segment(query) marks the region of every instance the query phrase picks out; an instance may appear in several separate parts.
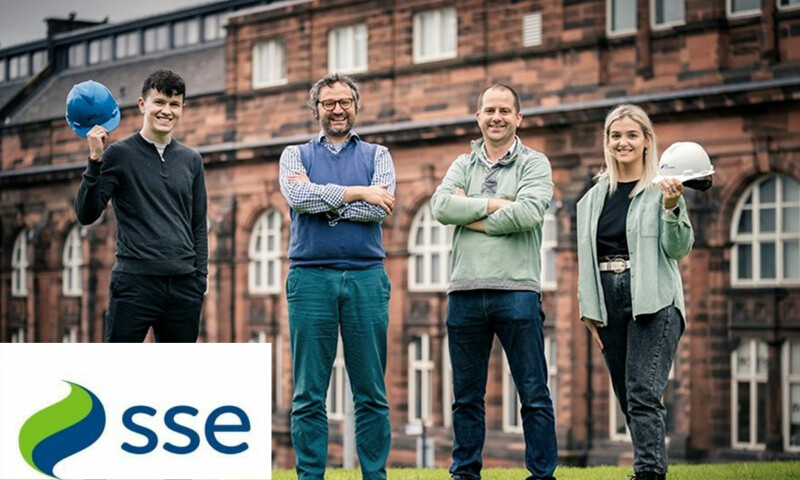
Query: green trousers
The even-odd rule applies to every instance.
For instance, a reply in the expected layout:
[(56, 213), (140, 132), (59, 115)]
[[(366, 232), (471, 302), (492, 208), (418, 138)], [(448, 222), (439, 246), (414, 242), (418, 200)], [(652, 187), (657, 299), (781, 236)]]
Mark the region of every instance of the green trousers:
[(299, 480), (324, 480), (328, 446), (328, 428), (326, 401), (340, 330), (344, 349), (344, 357), (354, 399), (356, 447), (364, 480), (386, 480), (386, 461), (390, 450), (391, 431), (385, 385), (386, 351), (390, 286), (389, 279), (383, 266), (362, 270), (341, 270), (312, 267), (291, 267), (286, 286), (288, 306), (294, 386), (291, 417), (291, 431)]

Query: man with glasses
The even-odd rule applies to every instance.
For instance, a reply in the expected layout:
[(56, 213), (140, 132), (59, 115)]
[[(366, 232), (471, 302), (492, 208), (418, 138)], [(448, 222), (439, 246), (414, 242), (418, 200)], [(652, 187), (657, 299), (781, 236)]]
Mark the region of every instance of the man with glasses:
[(364, 142), (353, 130), (360, 107), (358, 86), (348, 76), (329, 74), (315, 83), (310, 91), (308, 104), (322, 131), (308, 143), (286, 147), (280, 159), (280, 187), (291, 208), (290, 268), (286, 288), (289, 318), (294, 387), (291, 418), (291, 430), (299, 480), (323, 480), (326, 466), (328, 439), (326, 400), (340, 330), (347, 369), (354, 394), (357, 451), (364, 480), (384, 480), (391, 437), (389, 410), (385, 387), (386, 351), (390, 282), (384, 267), (381, 222), (393, 211), (395, 179), (392, 158), (385, 146)]

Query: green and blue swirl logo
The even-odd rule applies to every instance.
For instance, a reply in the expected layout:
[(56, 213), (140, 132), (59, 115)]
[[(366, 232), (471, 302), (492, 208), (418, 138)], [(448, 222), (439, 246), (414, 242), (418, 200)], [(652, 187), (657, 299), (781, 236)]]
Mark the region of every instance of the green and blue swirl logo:
[(66, 398), (34, 414), (22, 426), (19, 436), (20, 451), (25, 461), (34, 469), (53, 478), (58, 478), (53, 472), (56, 465), (61, 461), (87, 448), (98, 440), (104, 430), (106, 421), (105, 411), (101, 402), (91, 391), (75, 383), (67, 382), (71, 387), (71, 392)]

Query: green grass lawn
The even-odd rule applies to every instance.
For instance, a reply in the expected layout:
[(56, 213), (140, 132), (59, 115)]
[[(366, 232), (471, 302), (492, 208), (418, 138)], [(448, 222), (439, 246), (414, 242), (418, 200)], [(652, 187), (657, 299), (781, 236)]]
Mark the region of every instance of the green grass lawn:
[[(800, 479), (800, 462), (760, 462), (755, 463), (706, 464), (692, 465), (671, 465), (668, 480), (785, 480)], [(604, 466), (587, 468), (569, 467), (559, 467), (556, 471), (557, 480), (627, 480), (632, 471), (632, 467), (620, 467)], [(447, 480), (449, 475), (446, 469), (412, 469), (388, 469), (388, 480)], [(483, 470), (483, 480), (524, 480), (529, 473), (524, 469), (502, 469), (490, 468)], [(361, 476), (358, 470), (329, 469), (326, 475), (326, 480), (360, 480)], [(279, 470), (273, 472), (272, 480), (296, 480), (297, 476), (294, 471)]]

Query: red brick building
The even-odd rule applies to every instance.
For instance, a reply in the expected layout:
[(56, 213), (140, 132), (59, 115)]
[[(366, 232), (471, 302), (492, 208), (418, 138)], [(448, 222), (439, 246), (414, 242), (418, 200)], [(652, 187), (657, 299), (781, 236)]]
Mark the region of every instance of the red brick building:
[[(686, 292), (688, 327), (682, 338), (667, 394), (669, 449), (673, 460), (798, 458), (800, 444), (800, 8), (795, 0), (548, 0), (529, 1), (427, 0), (388, 2), (346, 0), (266, 2), (230, 0), (115, 25), (86, 26), (74, 21), (55, 22), (49, 39), (0, 51), (0, 342), (101, 341), (116, 227), (111, 209), (92, 227), (77, 227), (72, 202), (85, 165), (86, 145), (63, 122), (63, 101), (71, 85), (90, 78), (108, 85), (123, 107), (123, 122), (112, 138), (121, 139), (139, 129), (141, 118), (134, 106), (144, 75), (156, 68), (172, 68), (188, 80), (187, 106), (177, 138), (204, 154), (209, 199), (210, 277), (201, 335), (208, 342), (270, 341), (274, 347), (274, 439), (277, 467), (288, 467), (291, 377), (283, 280), (287, 272), (288, 208), (278, 188), (278, 158), (285, 145), (307, 140), (318, 128), (304, 104), (311, 83), (331, 70), (350, 72), (361, 84), (364, 106), (357, 129), (364, 138), (390, 146), (397, 172), (397, 208), (382, 230), (392, 285), (387, 379), (393, 426), (392, 465), (414, 465), (416, 438), (405, 434), (404, 425), (426, 423), (426, 434), (435, 440), (435, 464), (447, 465), (452, 441), (449, 414), (451, 390), (444, 321), (451, 231), (432, 220), (427, 203), (450, 163), (480, 134), (473, 116), (478, 92), (493, 81), (513, 84), (522, 95), (524, 120), (518, 134), (526, 144), (549, 155), (556, 193), (545, 227), (543, 279), (549, 366), (562, 462), (582, 464), (630, 462), (631, 450), (622, 415), (618, 413), (602, 358), (577, 318), (575, 205), (602, 164), (602, 122), (607, 111), (620, 102), (635, 102), (651, 113), (662, 150), (675, 141), (696, 141), (705, 146), (717, 171), (711, 191), (686, 193), (696, 238), (693, 253), (681, 263)], [(487, 396), (486, 465), (522, 465), (524, 451), (514, 389), (498, 345), (493, 352)], [(342, 463), (344, 368), (337, 360), (329, 405), (332, 426), (331, 465)]]

